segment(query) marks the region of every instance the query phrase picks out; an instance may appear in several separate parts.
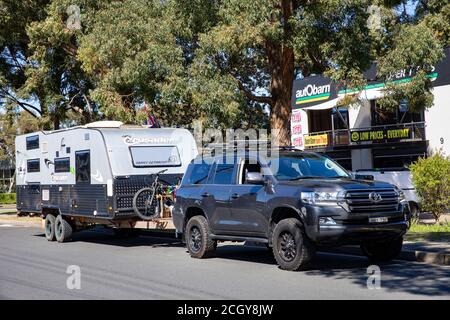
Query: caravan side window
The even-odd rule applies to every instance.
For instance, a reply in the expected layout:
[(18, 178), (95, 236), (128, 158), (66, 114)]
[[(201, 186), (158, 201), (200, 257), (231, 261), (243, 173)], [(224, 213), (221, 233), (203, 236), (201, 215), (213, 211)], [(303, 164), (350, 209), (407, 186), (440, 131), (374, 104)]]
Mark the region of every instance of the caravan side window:
[(39, 135), (36, 135), (32, 136), (26, 137), (26, 148), (27, 150), (38, 149), (39, 147)]
[(90, 182), (90, 174), (91, 170), (90, 165), (90, 152), (89, 150), (86, 150), (82, 151), (77, 151), (75, 154), (75, 160), (76, 178), (76, 182)]
[(27, 160), (27, 172), (31, 173), (34, 172), (40, 172), (40, 159), (29, 159), (31, 160)]
[(66, 158), (55, 158), (54, 161), (54, 169), (55, 173), (70, 172), (70, 158), (68, 157), (64, 157)]

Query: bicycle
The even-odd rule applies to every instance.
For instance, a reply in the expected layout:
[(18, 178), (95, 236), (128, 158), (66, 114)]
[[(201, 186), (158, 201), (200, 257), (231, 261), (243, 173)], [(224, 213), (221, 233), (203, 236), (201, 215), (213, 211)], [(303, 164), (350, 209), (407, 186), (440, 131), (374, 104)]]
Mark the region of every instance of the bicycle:
[[(136, 192), (133, 198), (133, 209), (136, 214), (143, 220), (147, 221), (152, 220), (159, 217), (161, 210), (161, 200), (166, 200), (166, 203), (162, 204), (165, 206), (170, 206), (173, 202), (173, 187), (168, 183), (160, 178), (160, 175), (169, 169), (165, 169), (153, 174), (155, 177), (150, 187), (145, 187)], [(161, 183), (160, 180), (166, 182), (166, 185)]]

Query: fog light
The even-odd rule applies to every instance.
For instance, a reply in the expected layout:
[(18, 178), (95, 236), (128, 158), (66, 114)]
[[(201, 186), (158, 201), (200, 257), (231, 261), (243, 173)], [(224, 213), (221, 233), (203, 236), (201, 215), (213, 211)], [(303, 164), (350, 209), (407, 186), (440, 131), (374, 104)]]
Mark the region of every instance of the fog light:
[(329, 217), (320, 217), (319, 220), (319, 224), (322, 225), (336, 225), (336, 222), (333, 218)]

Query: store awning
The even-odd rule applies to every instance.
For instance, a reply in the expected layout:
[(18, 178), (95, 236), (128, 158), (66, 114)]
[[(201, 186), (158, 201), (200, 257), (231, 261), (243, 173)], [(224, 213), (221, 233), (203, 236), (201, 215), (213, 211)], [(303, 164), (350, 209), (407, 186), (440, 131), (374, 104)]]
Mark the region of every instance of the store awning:
[(323, 110), (330, 109), (336, 107), (336, 105), (339, 99), (338, 98), (331, 100), (317, 105), (301, 108), (304, 110)]
[[(344, 97), (345, 94), (339, 94), (337, 98), (318, 104), (311, 106), (304, 107), (301, 109), (306, 110), (325, 110), (330, 109), (336, 107), (337, 102)], [(381, 89), (377, 88), (378, 89), (365, 89), (359, 92), (357, 97), (361, 100), (372, 100), (377, 99), (383, 97), (384, 93)], [(346, 106), (341, 106), (344, 107)]]

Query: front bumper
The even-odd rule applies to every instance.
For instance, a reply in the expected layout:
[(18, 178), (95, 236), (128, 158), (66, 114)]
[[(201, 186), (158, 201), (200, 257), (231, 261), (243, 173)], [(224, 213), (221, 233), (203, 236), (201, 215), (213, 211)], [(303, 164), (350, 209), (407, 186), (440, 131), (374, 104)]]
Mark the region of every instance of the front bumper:
[[(378, 213), (374, 212), (369, 215), (361, 215), (348, 213), (340, 207), (318, 207), (310, 206), (306, 208), (307, 214), (305, 226), (305, 230), (309, 238), (320, 245), (333, 245), (356, 244), (368, 241), (377, 241), (396, 237), (404, 235), (407, 231), (409, 227), (409, 207), (406, 203), (399, 205), (398, 211), (389, 213)], [(332, 217), (338, 223), (329, 225), (319, 224), (319, 217)], [(369, 217), (387, 217), (389, 221), (380, 223), (369, 223)]]
[(323, 226), (319, 226), (319, 229), (316, 235), (316, 242), (319, 244), (334, 244), (339, 245), (346, 244), (359, 243), (367, 241), (374, 241), (392, 238), (400, 236), (406, 233), (408, 226), (406, 221), (401, 221), (399, 222), (378, 224), (374, 225), (343, 225)]

